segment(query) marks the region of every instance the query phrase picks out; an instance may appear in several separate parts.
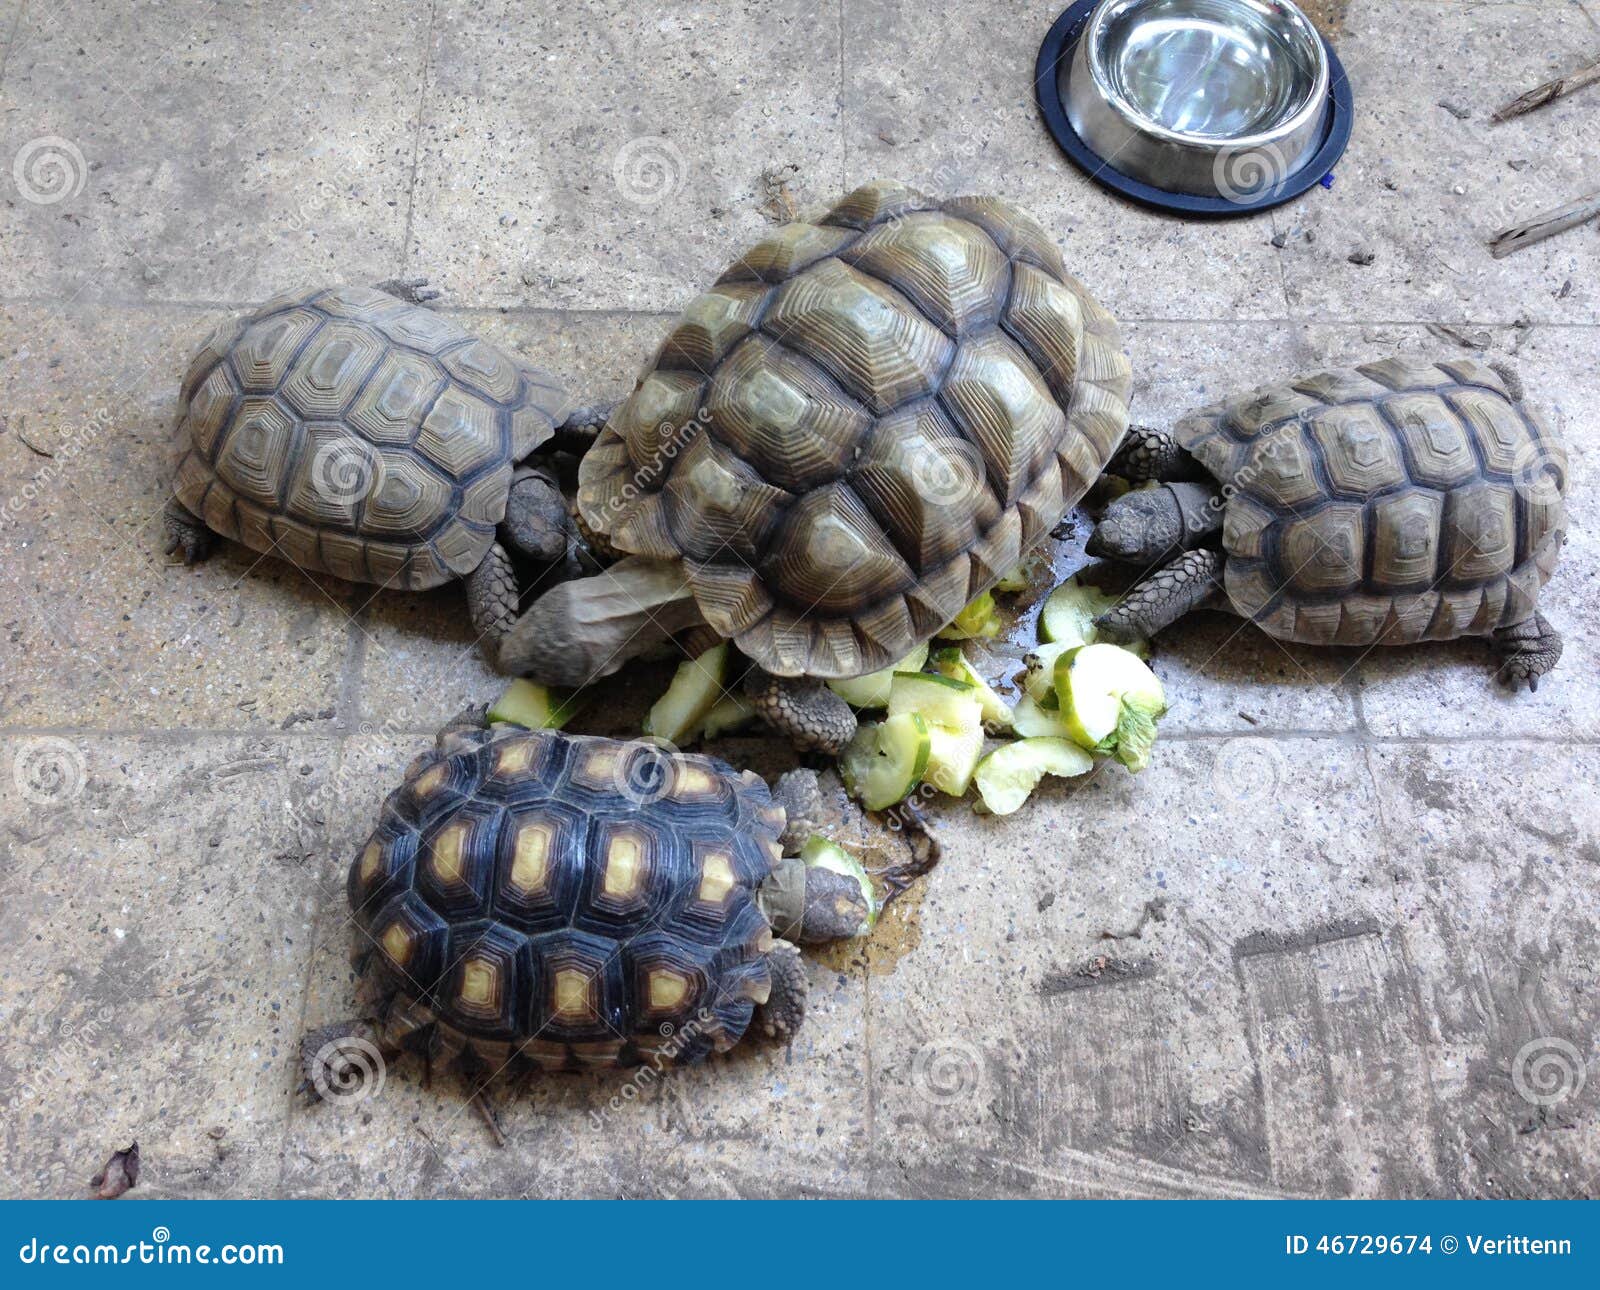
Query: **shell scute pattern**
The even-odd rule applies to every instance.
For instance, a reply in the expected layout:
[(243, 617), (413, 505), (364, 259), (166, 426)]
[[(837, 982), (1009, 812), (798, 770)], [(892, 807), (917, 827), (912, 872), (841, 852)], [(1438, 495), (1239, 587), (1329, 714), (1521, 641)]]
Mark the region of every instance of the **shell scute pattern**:
[(345, 287), (277, 296), (248, 318), (226, 321), (202, 346), (184, 377), (176, 490), (179, 500), (215, 531), (262, 552), (276, 550), (304, 568), (360, 581), (417, 589), (436, 586), (479, 565), (503, 516), (513, 464), (552, 433), (564, 399), (552, 381), (440, 316), (369, 288)]
[(1567, 460), (1562, 440), (1538, 412), (1512, 396), (1500, 374), (1473, 360), (1432, 363), (1401, 358), (1306, 376), (1201, 410), (1177, 424), (1176, 435), (1230, 493), (1223, 525), (1226, 588), (1235, 607), (1280, 638), (1316, 643), (1393, 644), (1485, 633), (1526, 618), (1555, 563), (1563, 537)]
[(777, 859), (781, 816), (760, 779), (710, 759), (603, 739), (506, 729), (455, 734), (416, 762), (386, 803), (379, 824), (350, 866), (348, 899), (389, 998), (388, 1041), (448, 1055), (468, 1050), (487, 1063), (519, 1058), (550, 1069), (637, 1063), (663, 1052), (662, 1038), (682, 1032), (665, 1058), (687, 1062), (734, 1045), (771, 987), (764, 956), (772, 933), (753, 896)]
[(1130, 371), (1115, 321), (1063, 267), (1060, 251), (1032, 217), (994, 198), (936, 201), (896, 183), (882, 182), (856, 189), (819, 221), (779, 228), (738, 260), (675, 324), (631, 398), (618, 409), (582, 464), (578, 504), (586, 524), (626, 553), (684, 561), (689, 583), (708, 622), (768, 671), (782, 675), (850, 676), (888, 665), (945, 624), (1053, 526), (1105, 467), (1126, 429)]

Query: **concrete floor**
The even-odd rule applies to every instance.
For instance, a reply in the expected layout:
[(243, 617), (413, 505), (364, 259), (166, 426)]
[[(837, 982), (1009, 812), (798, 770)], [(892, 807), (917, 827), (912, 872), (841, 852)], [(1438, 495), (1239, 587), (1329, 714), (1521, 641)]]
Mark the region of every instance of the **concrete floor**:
[[(1600, 3), (1365, 0), (1319, 6), (1354, 84), (1359, 119), (1336, 183), (1268, 216), (1206, 225), (1159, 218), (1116, 202), (1067, 166), (1030, 102), (1033, 54), (1061, 2), (455, 3), (143, 4), (0, 0), (0, 553), (6, 639), (0, 700), (0, 1167), (5, 1195), (77, 1195), (111, 1148), (139, 1139), (146, 1193), (173, 1195), (1590, 1195), (1600, 1189), (1599, 1076), (1600, 659), (1595, 408), (1600, 408), (1600, 225), (1580, 228), (1498, 263), (1483, 248), (1490, 231), (1593, 188), (1600, 89), (1493, 128), (1489, 108), (1600, 51)], [(1139, 418), (1156, 423), (1222, 391), (1338, 360), (1463, 349), (1426, 326), (1447, 323), (1515, 361), (1572, 443), (1571, 543), (1543, 604), (1568, 637), (1563, 667), (1534, 697), (1499, 693), (1477, 643), (1362, 654), (1282, 647), (1218, 615), (1171, 631), (1155, 660), (1174, 701), (1152, 768), (1045, 787), (1026, 811), (1002, 822), (947, 808), (948, 857), (864, 945), (812, 960), (813, 1016), (792, 1052), (754, 1046), (630, 1096), (624, 1077), (548, 1078), (501, 1100), (509, 1147), (495, 1151), (452, 1080), (403, 1064), (354, 1112), (294, 1100), (297, 1035), (352, 1008), (342, 872), (402, 765), (439, 721), (497, 686), (474, 654), (459, 591), (383, 597), (232, 548), (191, 570), (163, 558), (158, 523), (177, 382), (190, 351), (219, 318), (295, 283), (431, 274), (449, 312), (597, 398), (620, 396), (675, 309), (768, 225), (762, 171), (782, 165), (804, 209), (882, 174), (940, 192), (991, 191), (1028, 205), (1058, 236), (1073, 267), (1126, 324)], [(655, 152), (665, 175), (640, 191), (627, 168)]]

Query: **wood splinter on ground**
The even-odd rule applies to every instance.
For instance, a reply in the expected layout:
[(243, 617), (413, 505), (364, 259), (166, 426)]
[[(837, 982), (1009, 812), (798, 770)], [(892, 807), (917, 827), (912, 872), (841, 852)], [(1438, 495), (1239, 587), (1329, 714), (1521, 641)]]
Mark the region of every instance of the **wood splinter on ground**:
[(1488, 243), (1495, 259), (1503, 258), (1527, 246), (1586, 222), (1600, 214), (1600, 190), (1586, 195), (1558, 208), (1537, 215), (1528, 221), (1499, 230)]
[(1498, 109), (1492, 116), (1492, 121), (1500, 123), (1534, 110), (1559, 98), (1600, 80), (1600, 62), (1596, 62), (1576, 71), (1549, 81), (1526, 92)]

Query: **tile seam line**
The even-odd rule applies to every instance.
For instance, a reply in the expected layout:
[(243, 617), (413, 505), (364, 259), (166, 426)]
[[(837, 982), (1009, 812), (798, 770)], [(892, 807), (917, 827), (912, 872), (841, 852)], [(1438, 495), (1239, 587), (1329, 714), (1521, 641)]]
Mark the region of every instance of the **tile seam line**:
[[(1424, 328), (1430, 325), (1510, 329), (1523, 319), (1353, 318), (1281, 317), (1210, 317), (1119, 314), (1118, 321), (1125, 325), (1180, 325), (1210, 327), (1393, 327)], [(448, 299), (429, 305), (434, 311), (443, 315), (493, 313), (510, 316), (610, 319), (676, 319), (682, 311), (670, 308), (586, 307), (555, 305), (461, 303)], [(181, 313), (249, 310), (258, 307), (260, 300), (98, 298), (82, 307)], [(0, 296), (0, 309), (73, 307), (78, 297), (48, 296)], [(1600, 329), (1600, 321), (1554, 321), (1532, 320), (1530, 330), (1584, 331)]]
[(409, 176), (407, 205), (399, 257), (399, 276), (403, 278), (408, 270), (414, 225), (414, 217), (420, 167), (420, 154), (427, 102), (432, 73), (432, 53), (438, 13), (438, 0), (431, 0), (423, 44), (423, 55), (417, 109), (417, 117), (413, 140), (413, 154)]
[(5, 76), (11, 52), (15, 47), (19, 38), (23, 22), (29, 7), (27, 0), (22, 1), (5, 37), (5, 44), (0, 49), (0, 95), (4, 90)]

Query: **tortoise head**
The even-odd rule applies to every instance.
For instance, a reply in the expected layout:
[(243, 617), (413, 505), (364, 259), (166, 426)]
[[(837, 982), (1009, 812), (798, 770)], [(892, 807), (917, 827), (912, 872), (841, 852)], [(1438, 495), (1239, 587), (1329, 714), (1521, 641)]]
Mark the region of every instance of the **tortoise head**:
[(1175, 499), (1166, 488), (1138, 489), (1117, 499), (1108, 506), (1086, 544), (1086, 553), (1094, 557), (1144, 563), (1158, 562), (1180, 545), (1184, 532), (1183, 517)]

